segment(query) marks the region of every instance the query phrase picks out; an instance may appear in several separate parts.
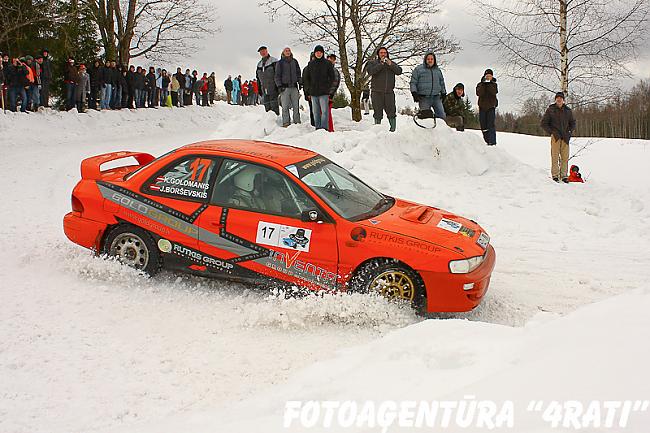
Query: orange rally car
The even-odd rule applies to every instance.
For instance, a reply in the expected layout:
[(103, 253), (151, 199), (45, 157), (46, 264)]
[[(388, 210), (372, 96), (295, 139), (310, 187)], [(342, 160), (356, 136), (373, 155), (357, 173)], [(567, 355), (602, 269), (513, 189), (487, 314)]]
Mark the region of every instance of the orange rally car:
[[(157, 158), (146, 153), (116, 152), (85, 159), (81, 165), (81, 179), (72, 192), (72, 211), (64, 216), (64, 231), (70, 240), (84, 247), (116, 257), (122, 262), (152, 275), (163, 267), (210, 277), (219, 277), (236, 281), (304, 287), (314, 290), (377, 292), (387, 297), (407, 300), (417, 309), (430, 312), (457, 312), (471, 310), (479, 304), (487, 291), (496, 256), (489, 237), (477, 223), (433, 207), (400, 200), (380, 193), (325, 157), (305, 149), (259, 141), (219, 140), (187, 145)], [(135, 159), (137, 164), (102, 170), (103, 164), (125, 158)]]

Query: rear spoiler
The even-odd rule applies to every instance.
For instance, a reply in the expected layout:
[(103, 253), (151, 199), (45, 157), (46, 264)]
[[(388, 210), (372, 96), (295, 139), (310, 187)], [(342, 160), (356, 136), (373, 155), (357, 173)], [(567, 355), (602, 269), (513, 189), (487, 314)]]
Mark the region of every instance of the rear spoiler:
[(134, 157), (140, 166), (145, 165), (153, 161), (155, 157), (147, 153), (137, 152), (121, 151), (119, 152), (113, 152), (95, 156), (83, 160), (81, 164), (81, 175), (82, 179), (97, 180), (101, 179), (101, 165), (108, 162), (125, 158)]

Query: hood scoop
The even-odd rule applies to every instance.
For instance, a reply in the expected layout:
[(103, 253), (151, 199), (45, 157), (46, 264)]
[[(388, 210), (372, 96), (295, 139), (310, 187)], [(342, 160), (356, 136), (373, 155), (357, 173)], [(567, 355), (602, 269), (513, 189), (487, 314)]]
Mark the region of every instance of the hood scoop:
[(406, 209), (400, 214), (400, 218), (410, 222), (425, 224), (429, 222), (435, 213), (435, 208), (424, 206), (411, 206)]

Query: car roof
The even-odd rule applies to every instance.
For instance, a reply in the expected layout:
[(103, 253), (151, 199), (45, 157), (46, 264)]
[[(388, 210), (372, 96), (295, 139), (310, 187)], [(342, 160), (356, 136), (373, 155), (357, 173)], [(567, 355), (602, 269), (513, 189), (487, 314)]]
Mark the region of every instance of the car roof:
[(269, 161), (285, 166), (301, 162), (319, 155), (312, 151), (305, 149), (287, 145), (255, 140), (214, 140), (199, 142), (187, 145), (178, 150), (188, 150), (209, 153), (213, 153), (221, 155), (226, 154), (231, 154), (235, 156), (245, 155), (255, 159)]

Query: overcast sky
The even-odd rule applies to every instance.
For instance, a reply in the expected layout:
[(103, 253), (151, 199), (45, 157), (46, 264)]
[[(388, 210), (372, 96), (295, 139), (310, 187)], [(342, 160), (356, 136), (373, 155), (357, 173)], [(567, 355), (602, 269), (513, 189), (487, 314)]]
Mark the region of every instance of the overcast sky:
[[(263, 9), (258, 6), (258, 0), (198, 0), (213, 4), (219, 15), (218, 23), (221, 28), (221, 32), (206, 38), (203, 43), (204, 48), (188, 59), (191, 67), (210, 72), (214, 71), (221, 81), (229, 74), (241, 74), (244, 79), (253, 78), (259, 56), (256, 50), (261, 45), (267, 45), (274, 56), (278, 58), (283, 46), (291, 46), (302, 67), (308, 58), (308, 53), (314, 48), (297, 44), (285, 17), (279, 17), (275, 22), (270, 22)], [(462, 51), (445, 60), (444, 75), (449, 90), (458, 82), (463, 82), (472, 103), (476, 100), (473, 89), (487, 67), (494, 69), (495, 75), (499, 80), (500, 109), (511, 111), (518, 109), (522, 95), (509, 80), (500, 76), (498, 65), (493, 54), (479, 45), (481, 38), (490, 36), (480, 34), (479, 29), (473, 23), (474, 18), (468, 12), (471, 0), (447, 0), (442, 4), (441, 12), (434, 16), (432, 23), (436, 25), (446, 25), (449, 33), (457, 39), (462, 46)], [(641, 59), (630, 67), (636, 73), (635, 80), (642, 78), (650, 78), (650, 41), (643, 50)], [(621, 84), (628, 88), (632, 83), (628, 80)], [(326, 50), (336, 48), (325, 46)]]

